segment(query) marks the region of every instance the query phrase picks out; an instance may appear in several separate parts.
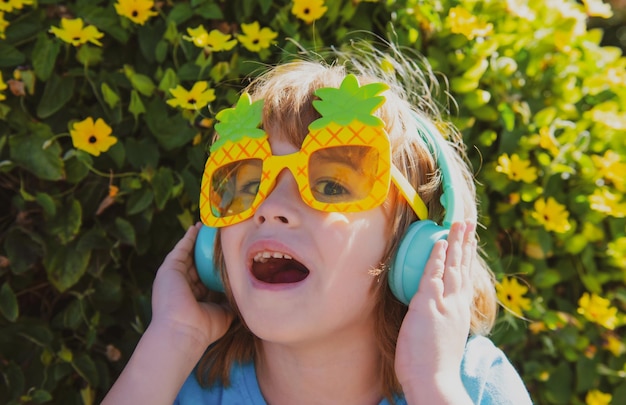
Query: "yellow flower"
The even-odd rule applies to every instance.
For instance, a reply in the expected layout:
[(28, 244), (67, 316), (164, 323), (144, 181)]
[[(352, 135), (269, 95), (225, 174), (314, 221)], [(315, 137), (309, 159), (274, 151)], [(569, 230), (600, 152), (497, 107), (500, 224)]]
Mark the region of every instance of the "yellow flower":
[(496, 288), (497, 296), (501, 304), (517, 316), (522, 316), (523, 312), (529, 310), (531, 307), (531, 300), (523, 296), (529, 291), (526, 286), (519, 284), (516, 278), (506, 277), (501, 282), (496, 284)]
[[(618, 238), (608, 243), (607, 248), (607, 255), (610, 259), (612, 264), (626, 271), (626, 237), (618, 237)], [(626, 273), (623, 274), (626, 276)]]
[(617, 308), (610, 306), (610, 301), (595, 294), (584, 293), (578, 301), (579, 306), (577, 312), (582, 315), (588, 320), (598, 324), (612, 331), (616, 327), (617, 321)]
[(196, 47), (203, 48), (208, 48), (209, 50), (214, 52), (231, 50), (236, 45), (237, 41), (231, 38), (231, 34), (225, 34), (215, 28), (209, 34), (204, 27), (201, 25), (195, 28), (187, 28), (188, 36), (183, 36), (184, 40), (192, 41)]
[(204, 81), (200, 81), (195, 83), (190, 91), (188, 91), (180, 85), (173, 89), (168, 90), (175, 97), (166, 101), (170, 106), (190, 110), (198, 110), (206, 106), (211, 101), (215, 100), (215, 93), (213, 89), (208, 88), (208, 82)]
[(15, 10), (20, 10), (22, 9), (24, 5), (31, 5), (33, 4), (33, 0), (2, 0), (4, 1), (0, 1), (0, 11), (3, 11), (11, 13)]
[(558, 143), (548, 127), (542, 127), (539, 131), (539, 146), (547, 150), (555, 157), (560, 152)]
[(569, 213), (565, 208), (565, 206), (559, 203), (552, 197), (548, 197), (547, 201), (543, 198), (538, 199), (534, 205), (535, 212), (532, 212), (532, 217), (534, 218), (544, 226), (546, 230), (561, 233), (567, 232), (572, 228), (568, 220)]
[[(9, 22), (5, 20), (4, 16), (4, 12), (0, 12), (0, 39), (6, 39), (6, 35), (5, 34), (6, 30), (9, 25)], [(0, 3), (1, 5), (1, 1)]]
[(593, 194), (589, 198), (590, 204), (590, 208), (596, 211), (618, 218), (622, 218), (626, 216), (626, 203), (620, 203), (621, 196), (610, 192), (608, 189), (603, 187), (595, 190)]
[(506, 174), (508, 178), (514, 181), (522, 181), (526, 183), (531, 183), (537, 179), (537, 169), (531, 166), (530, 161), (522, 159), (516, 154), (512, 154), (510, 158), (509, 158), (508, 154), (503, 154), (498, 159), (498, 164), (495, 171)]
[(493, 30), (493, 25), (490, 23), (485, 23), (481, 21), (467, 10), (462, 7), (454, 7), (450, 9), (447, 19), (451, 29), (452, 33), (460, 34), (464, 35), (467, 39), (471, 40), (477, 37), (484, 37), (490, 34)]
[(620, 162), (621, 156), (617, 153), (611, 150), (607, 150), (603, 156), (593, 155), (591, 157), (600, 177), (613, 183), (613, 184), (619, 191), (626, 192), (626, 179), (623, 174), (626, 173), (626, 163)]
[(294, 0), (293, 5), (291, 11), (293, 15), (309, 24), (323, 16), (327, 10), (323, 0)]
[(582, 0), (583, 4), (584, 4), (587, 15), (591, 17), (596, 17), (609, 18), (613, 16), (613, 13), (610, 4), (603, 3), (602, 0)]
[(612, 399), (612, 395), (604, 393), (598, 390), (592, 390), (587, 393), (585, 400), (586, 405), (609, 405)]
[(5, 98), (7, 97), (3, 94), (1, 92), (7, 89), (7, 85), (4, 81), (2, 76), (2, 72), (0, 70), (0, 101), (7, 99)]
[(619, 357), (621, 355), (626, 351), (626, 347), (619, 337), (612, 333), (608, 333), (605, 337), (605, 341), (603, 347), (610, 351), (615, 357)]
[(118, 2), (114, 4), (116, 11), (119, 15), (127, 18), (137, 24), (142, 25), (149, 19), (159, 14), (151, 8), (154, 7), (154, 0), (118, 0)]
[(269, 47), (278, 34), (267, 27), (260, 29), (259, 22), (254, 22), (250, 24), (241, 24), (241, 28), (244, 34), (237, 35), (237, 37), (243, 46), (251, 52), (260, 52), (261, 50)]
[(90, 25), (85, 27), (82, 18), (70, 19), (62, 18), (61, 23), (61, 28), (55, 27), (51, 27), (50, 32), (60, 39), (77, 47), (88, 42), (89, 42), (102, 47), (102, 43), (97, 40), (105, 35), (94, 26)]
[(100, 117), (94, 122), (93, 117), (89, 117), (84, 120), (73, 124), (72, 128), (70, 132), (73, 144), (76, 148), (87, 152), (97, 157), (101, 152), (105, 152), (113, 145), (117, 142), (117, 138), (111, 136), (112, 130)]

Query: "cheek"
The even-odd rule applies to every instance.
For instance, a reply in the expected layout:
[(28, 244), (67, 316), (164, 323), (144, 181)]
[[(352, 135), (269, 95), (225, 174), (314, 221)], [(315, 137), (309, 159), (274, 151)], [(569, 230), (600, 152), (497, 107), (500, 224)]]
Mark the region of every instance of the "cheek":
[(324, 250), (331, 252), (346, 265), (350, 265), (358, 271), (363, 271), (364, 266), (367, 271), (379, 267), (387, 248), (388, 242), (391, 236), (389, 230), (389, 220), (383, 209), (380, 207), (364, 213), (336, 214), (329, 216), (325, 222), (327, 231), (321, 240), (324, 245)]
[(235, 281), (234, 278), (236, 275), (232, 269), (241, 268), (244, 266), (240, 245), (241, 237), (237, 225), (227, 227), (220, 229), (220, 239), (221, 249), (225, 271), (229, 280), (230, 288)]

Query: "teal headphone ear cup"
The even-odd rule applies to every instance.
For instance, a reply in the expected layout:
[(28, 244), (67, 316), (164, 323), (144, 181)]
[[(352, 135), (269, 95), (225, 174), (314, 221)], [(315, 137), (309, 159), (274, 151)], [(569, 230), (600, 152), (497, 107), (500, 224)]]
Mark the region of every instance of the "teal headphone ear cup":
[(199, 277), (205, 286), (207, 286), (210, 290), (222, 292), (224, 291), (223, 285), (219, 273), (214, 264), (214, 248), (217, 232), (217, 228), (210, 227), (203, 225), (200, 230), (197, 237), (194, 249), (194, 258), (196, 267)]
[(440, 240), (447, 239), (449, 230), (441, 226), (430, 220), (423, 220), (412, 223), (401, 241), (393, 261), (388, 278), (389, 285), (394, 295), (404, 304), (408, 305), (411, 299), (418, 289), (424, 270), (426, 264), (429, 258), (435, 243)]

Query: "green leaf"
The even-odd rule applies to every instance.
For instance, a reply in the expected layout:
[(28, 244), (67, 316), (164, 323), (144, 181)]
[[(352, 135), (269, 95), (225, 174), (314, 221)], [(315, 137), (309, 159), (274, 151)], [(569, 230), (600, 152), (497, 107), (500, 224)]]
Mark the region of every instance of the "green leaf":
[(156, 138), (163, 149), (170, 150), (177, 148), (191, 141), (197, 132), (189, 124), (180, 114), (176, 114), (170, 117), (166, 108), (166, 103), (162, 100), (154, 99), (148, 104), (146, 114), (144, 118), (149, 129)]
[(23, 133), (9, 137), (10, 151), (10, 155), (13, 161), (21, 167), (29, 171), (42, 180), (48, 180), (55, 181), (63, 179), (64, 175), (64, 171), (63, 162), (60, 156), (61, 152), (61, 148), (58, 143), (54, 142), (44, 150), (43, 144), (52, 137), (48, 126), (40, 123), (38, 124), (32, 124), (29, 129), (32, 134), (28, 135)]
[(100, 29), (104, 31), (121, 43), (126, 43), (129, 38), (129, 32), (122, 27), (119, 22), (120, 17), (119, 16), (113, 7), (101, 8), (103, 7), (94, 7), (93, 3), (97, 2), (84, 2), (87, 3), (86, 7), (82, 7), (77, 14), (90, 23), (95, 25)]
[(38, 78), (43, 81), (47, 81), (50, 77), (53, 71), (60, 48), (60, 42), (50, 39), (46, 33), (40, 33), (38, 36), (32, 52), (32, 62), (35, 73)]
[(40, 389), (36, 389), (31, 395), (32, 401), (36, 404), (42, 404), (53, 400), (53, 397), (48, 391)]
[(573, 372), (569, 364), (565, 362), (562, 362), (551, 374), (546, 387), (546, 394), (553, 404), (569, 404), (571, 399), (573, 383)]
[(37, 192), (35, 198), (38, 204), (43, 208), (44, 212), (47, 216), (54, 216), (56, 212), (56, 206), (53, 198), (49, 194), (41, 192)]
[(126, 143), (127, 162), (133, 167), (137, 169), (142, 169), (147, 167), (156, 168), (160, 157), (160, 154), (158, 146), (154, 139), (146, 138), (141, 139), (129, 138)]
[(508, 131), (512, 131), (515, 126), (515, 114), (511, 106), (506, 103), (499, 103), (497, 108), (501, 118), (504, 124), (505, 129)]
[(71, 150), (65, 156), (64, 165), (66, 174), (64, 179), (71, 184), (77, 184), (85, 178), (89, 173), (89, 168), (88, 164), (92, 165), (92, 160), (89, 154), (79, 150)]
[(3, 55), (0, 58), (0, 68), (8, 68), (23, 64), (26, 60), (25, 55), (13, 46), (3, 41), (0, 44), (0, 55)]
[(15, 294), (8, 283), (9, 282), (5, 282), (0, 289), (0, 311), (5, 318), (11, 322), (15, 322), (19, 315), (19, 309), (16, 295)]
[(134, 117), (135, 121), (138, 121), (139, 115), (145, 113), (145, 107), (139, 94), (136, 90), (131, 90), (131, 96), (130, 103), (128, 108), (129, 112), (131, 112)]
[(43, 261), (44, 266), (50, 282), (59, 292), (63, 292), (75, 285), (84, 275), (87, 268), (91, 251), (78, 249), (75, 241), (67, 245), (62, 245), (50, 240), (47, 249), (47, 253)]
[(201, 5), (194, 10), (195, 14), (196, 14), (208, 20), (210, 19), (221, 20), (224, 18), (222, 11), (219, 5), (215, 3), (211, 2), (210, 3)]
[(132, 215), (137, 214), (143, 211), (148, 208), (151, 204), (154, 198), (153, 191), (145, 187), (140, 190), (131, 194), (127, 201), (126, 207), (126, 211), (128, 215)]
[(5, 236), (4, 243), (4, 249), (9, 260), (12, 272), (15, 274), (24, 274), (42, 257), (43, 253), (42, 241), (38, 240), (36, 235), (16, 227), (8, 231)]
[(78, 61), (84, 66), (91, 67), (99, 64), (103, 59), (103, 52), (102, 48), (95, 46), (89, 46), (88, 44), (84, 44), (78, 49), (76, 56)]
[(153, 94), (156, 87), (152, 81), (148, 76), (141, 74), (134, 73), (129, 78), (134, 89), (135, 89), (141, 94), (149, 97)]
[(37, 107), (37, 116), (43, 119), (51, 116), (58, 111), (63, 108), (72, 97), (74, 93), (75, 79), (69, 76), (60, 77), (54, 73), (50, 78), (45, 87), (40, 101)]
[(171, 169), (163, 167), (160, 167), (154, 176), (152, 180), (152, 186), (154, 191), (154, 195), (155, 203), (158, 209), (162, 210), (170, 197), (174, 186), (174, 180)]
[(136, 236), (135, 231), (133, 227), (130, 222), (122, 218), (119, 217), (115, 219), (113, 233), (121, 242), (132, 246), (136, 246)]
[(105, 82), (104, 81), (101, 85), (101, 91), (104, 99), (108, 106), (112, 109), (120, 102), (120, 98), (116, 91), (115, 91)]
[(52, 217), (46, 224), (46, 230), (51, 236), (55, 237), (64, 245), (68, 244), (71, 241), (78, 235), (82, 222), (82, 208), (80, 202), (73, 198), (72, 200), (60, 207), (56, 216)]
[(155, 50), (155, 58), (158, 63), (162, 63), (166, 60), (168, 52), (169, 46), (168, 42), (164, 40), (160, 40), (156, 45)]
[(179, 80), (177, 75), (175, 71), (171, 68), (167, 68), (160, 82), (159, 81), (158, 89), (163, 92), (167, 92), (169, 89), (173, 89), (179, 84)]
[(193, 11), (190, 5), (186, 3), (177, 3), (170, 11), (167, 17), (167, 22), (173, 22), (177, 25), (181, 24), (189, 19), (193, 16)]
[(60, 324), (57, 326), (62, 326), (63, 328), (73, 330), (77, 330), (83, 322), (83, 305), (80, 299), (75, 299), (66, 306), (62, 312), (60, 312), (55, 320), (55, 324)]
[(75, 357), (72, 363), (73, 368), (77, 371), (80, 376), (92, 386), (97, 386), (99, 379), (97, 370), (94, 362), (88, 355), (83, 353)]

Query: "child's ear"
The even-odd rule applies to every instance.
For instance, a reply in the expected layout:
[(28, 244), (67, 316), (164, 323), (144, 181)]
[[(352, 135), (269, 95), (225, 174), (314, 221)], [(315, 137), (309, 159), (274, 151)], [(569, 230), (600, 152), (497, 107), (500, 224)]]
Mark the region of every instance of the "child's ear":
[(215, 266), (214, 261), (214, 249), (217, 232), (217, 228), (210, 227), (203, 225), (198, 234), (194, 249), (194, 258), (197, 271), (200, 278), (204, 285), (211, 290), (220, 292), (224, 292), (224, 288), (218, 270)]
[(393, 260), (388, 278), (389, 285), (396, 298), (407, 305), (417, 291), (427, 262), (434, 246), (436, 242), (443, 239), (447, 239), (449, 229), (439, 225), (430, 220), (421, 220), (412, 223), (400, 242), (399, 247)]

